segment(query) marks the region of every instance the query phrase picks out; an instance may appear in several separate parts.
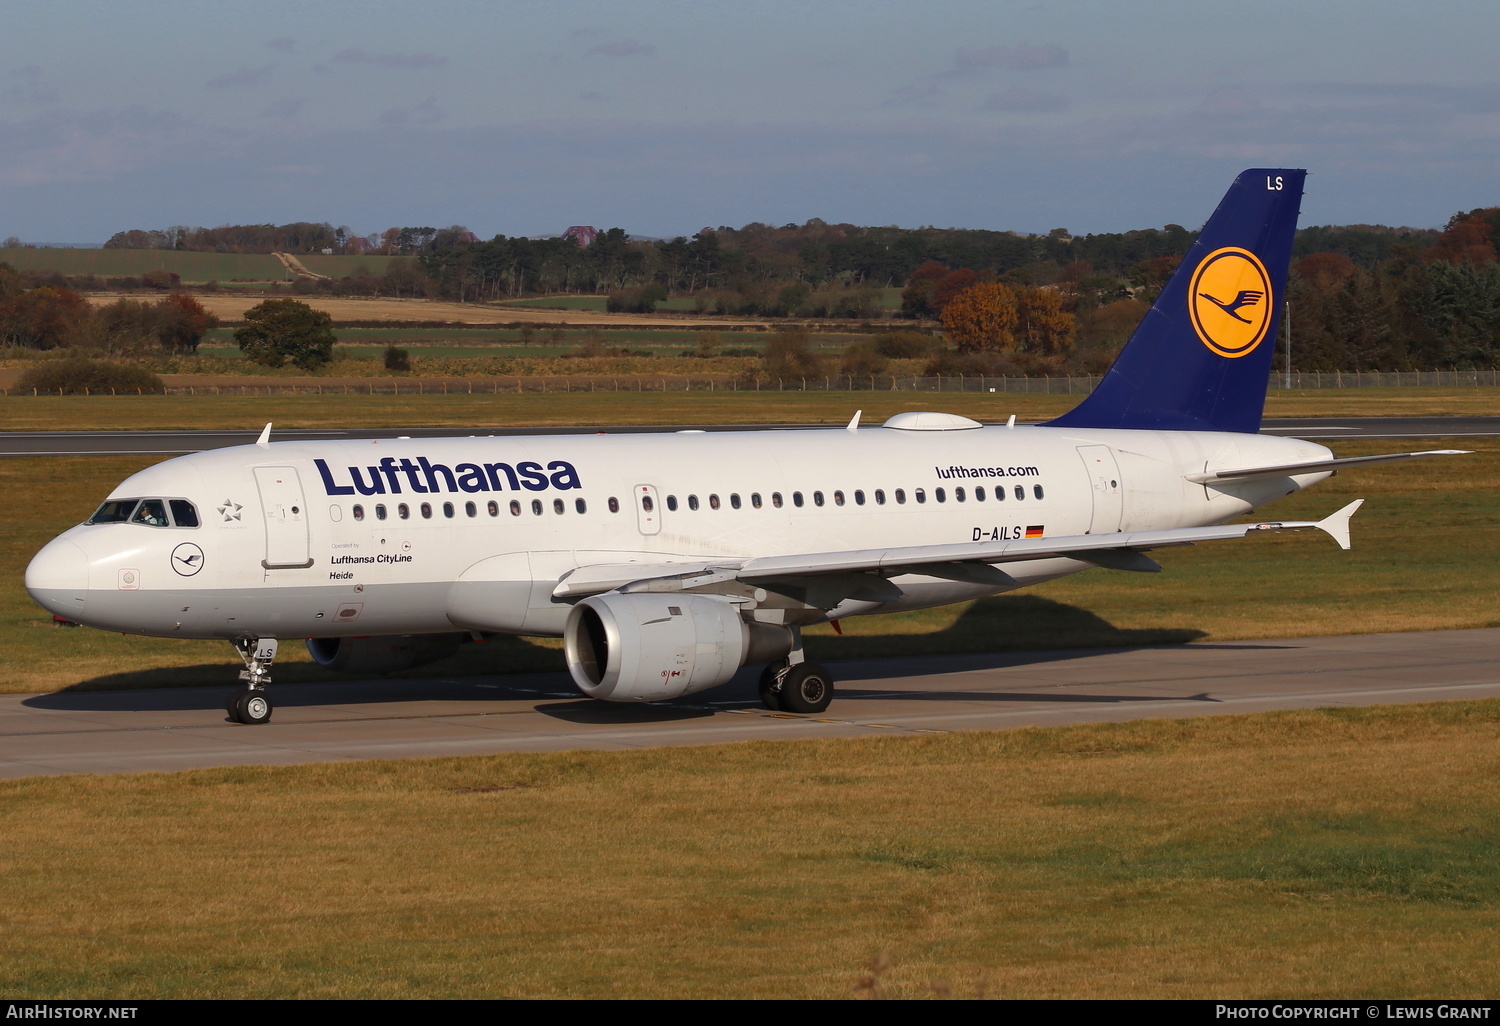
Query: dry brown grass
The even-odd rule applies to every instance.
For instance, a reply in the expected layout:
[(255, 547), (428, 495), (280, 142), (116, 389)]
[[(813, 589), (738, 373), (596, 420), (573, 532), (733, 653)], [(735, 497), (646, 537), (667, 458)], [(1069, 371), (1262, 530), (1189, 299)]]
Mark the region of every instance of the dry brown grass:
[(1500, 986), (1500, 790), (1495, 789), (1500, 702), (1283, 713), (981, 734), (244, 769), (117, 777), (34, 778), (0, 783), (6, 843), (0, 850), (0, 990), (14, 998), (350, 997), (907, 997), (1486, 998)]
[[(336, 321), (388, 321), (397, 322), (430, 321), (461, 324), (504, 324), (520, 322), (550, 324), (681, 327), (700, 323), (717, 326), (780, 324), (759, 319), (704, 317), (688, 314), (633, 314), (551, 309), (422, 299), (333, 297), (314, 295), (299, 295), (287, 291), (268, 294), (245, 294), (203, 293), (194, 295), (211, 313), (226, 321), (242, 321), (245, 310), (268, 298), (292, 298), (328, 313)], [(121, 298), (133, 298), (132, 294), (92, 293), (86, 297), (96, 305), (107, 305)]]

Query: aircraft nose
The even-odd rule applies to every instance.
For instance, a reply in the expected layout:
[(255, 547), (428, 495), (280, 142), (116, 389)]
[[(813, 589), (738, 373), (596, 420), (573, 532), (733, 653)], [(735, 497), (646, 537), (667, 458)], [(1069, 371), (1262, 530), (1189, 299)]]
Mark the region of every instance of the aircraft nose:
[(71, 620), (77, 620), (82, 614), (88, 588), (88, 560), (82, 549), (70, 540), (56, 539), (49, 543), (32, 559), (25, 572), (25, 587), (35, 602), (55, 615)]

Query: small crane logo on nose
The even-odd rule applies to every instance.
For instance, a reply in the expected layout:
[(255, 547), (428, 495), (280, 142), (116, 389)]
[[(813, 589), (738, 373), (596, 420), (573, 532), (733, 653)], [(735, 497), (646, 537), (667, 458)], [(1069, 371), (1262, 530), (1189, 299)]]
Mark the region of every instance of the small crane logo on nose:
[(204, 555), (200, 547), (196, 543), (186, 542), (178, 545), (171, 554), (172, 567), (176, 573), (182, 576), (194, 576), (201, 570), (204, 563)]

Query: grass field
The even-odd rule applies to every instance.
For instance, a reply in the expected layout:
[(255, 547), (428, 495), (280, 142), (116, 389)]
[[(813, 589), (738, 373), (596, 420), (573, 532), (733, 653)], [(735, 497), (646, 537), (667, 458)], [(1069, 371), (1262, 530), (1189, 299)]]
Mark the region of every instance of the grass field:
[[(22, 271), (53, 271), (72, 276), (95, 275), (102, 277), (137, 276), (153, 269), (163, 269), (178, 274), (184, 282), (280, 281), (288, 277), (285, 267), (270, 254), (225, 254), (161, 250), (20, 248), (0, 251), (0, 260)], [(324, 256), (320, 254), (299, 257), (310, 271), (330, 277), (343, 277), (362, 269), (374, 274), (383, 274), (395, 257), (366, 257)]]
[[(560, 296), (506, 301), (501, 305), (508, 306), (595, 312), (603, 313), (606, 309), (606, 296)], [(677, 296), (657, 304), (659, 311), (692, 312), (697, 309), (698, 299), (693, 296)], [(887, 311), (900, 310), (902, 288), (881, 288), (880, 309)], [(708, 296), (710, 311), (713, 305), (713, 295)]]
[(1500, 806), (1497, 701), (1315, 711), (939, 736), (215, 770), (137, 776), (36, 778), (0, 782), (6, 844), (0, 848), (0, 989), (8, 998), (845, 997), (1490, 999), (1500, 987)]
[[(1094, 570), (1012, 595), (931, 610), (845, 620), (843, 638), (822, 627), (809, 631), (809, 647), (816, 657), (832, 659), (907, 654), (1155, 643), (1500, 626), (1500, 533), (1494, 530), (1493, 496), (1500, 487), (1500, 452), (1491, 446), (1475, 455), (1350, 471), (1263, 512), (1268, 518), (1318, 519), (1357, 496), (1370, 499), (1353, 522), (1354, 550), (1344, 553), (1319, 534), (1273, 536), (1159, 552), (1166, 574), (1143, 575)], [(21, 580), (26, 562), (47, 540), (86, 517), (116, 483), (154, 458), (76, 458), (0, 460), (0, 485), (6, 494), (29, 496), (30, 516), (14, 519), (0, 542), (0, 648), (8, 663), (0, 691), (18, 693), (73, 687), (142, 687), (232, 682), (238, 660), (224, 643), (126, 637), (88, 629), (60, 629), (25, 595)], [(556, 642), (503, 639), (491, 645), (466, 647), (451, 661), (409, 672), (415, 676), (563, 668)], [(287, 644), (278, 663), (278, 680), (328, 679), (299, 644)], [(1401, 443), (1350, 440), (1337, 449), (1342, 456), (1401, 450)], [(1424, 441), (1424, 447), (1473, 447), (1473, 440)]]
[[(59, 430), (259, 428), (269, 419), (283, 427), (451, 427), (463, 429), (511, 425), (710, 424), (845, 423), (860, 408), (866, 425), (911, 410), (943, 410), (994, 423), (1015, 413), (1020, 421), (1040, 420), (1060, 414), (1078, 403), (1079, 396), (1032, 394), (874, 391), (794, 392), (747, 391), (536, 394), (371, 395), (183, 396), (0, 396), (0, 424), (6, 430)], [(1266, 403), (1267, 417), (1417, 416), (1495, 415), (1500, 409), (1500, 388), (1406, 388), (1272, 392)], [(279, 383), (317, 385), (323, 378), (280, 379)]]

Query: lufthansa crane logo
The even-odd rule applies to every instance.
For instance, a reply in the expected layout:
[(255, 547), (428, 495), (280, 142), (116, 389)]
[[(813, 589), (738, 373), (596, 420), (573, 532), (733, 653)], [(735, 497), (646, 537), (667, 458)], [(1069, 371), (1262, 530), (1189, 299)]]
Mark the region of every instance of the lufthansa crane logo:
[(1213, 352), (1228, 359), (1242, 357), (1255, 350), (1268, 333), (1274, 308), (1269, 276), (1260, 260), (1252, 252), (1234, 247), (1216, 249), (1200, 262), (1192, 277), (1187, 305), (1193, 327), (1201, 341)]
[(195, 576), (203, 567), (204, 555), (200, 547), (194, 543), (186, 542), (178, 545), (171, 554), (171, 561), (174, 571), (182, 576)]

